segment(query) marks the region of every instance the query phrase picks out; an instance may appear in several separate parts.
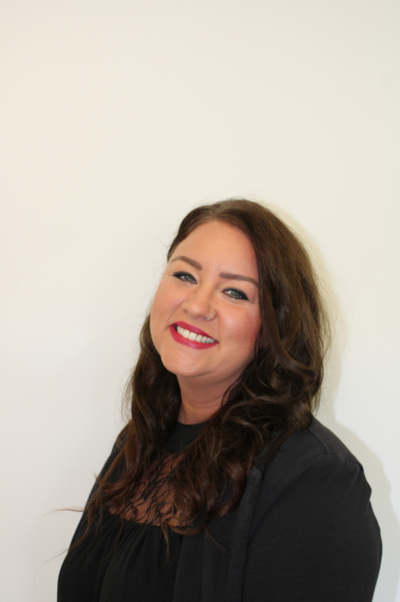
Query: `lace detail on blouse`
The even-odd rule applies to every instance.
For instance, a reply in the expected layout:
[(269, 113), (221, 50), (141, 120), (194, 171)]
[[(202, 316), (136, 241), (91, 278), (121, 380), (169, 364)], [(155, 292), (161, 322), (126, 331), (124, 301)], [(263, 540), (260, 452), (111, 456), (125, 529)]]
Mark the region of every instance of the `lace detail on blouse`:
[(129, 520), (144, 524), (150, 524), (155, 526), (159, 526), (163, 523), (171, 527), (178, 526), (179, 522), (179, 517), (173, 505), (173, 495), (169, 483), (169, 478), (171, 473), (179, 462), (180, 454), (173, 454), (168, 451), (164, 451), (160, 458), (152, 467), (149, 475), (147, 479), (141, 481), (134, 490), (133, 496), (125, 502), (122, 506), (116, 507), (111, 504), (109, 511), (113, 514), (119, 515), (122, 519)]

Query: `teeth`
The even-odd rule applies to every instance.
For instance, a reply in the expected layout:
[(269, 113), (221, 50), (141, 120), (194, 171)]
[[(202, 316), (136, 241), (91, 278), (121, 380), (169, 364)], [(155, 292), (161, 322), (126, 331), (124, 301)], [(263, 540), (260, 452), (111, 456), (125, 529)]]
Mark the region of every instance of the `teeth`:
[(190, 331), (179, 326), (176, 326), (176, 329), (179, 334), (183, 337), (190, 340), (205, 344), (211, 344), (215, 342), (215, 340), (209, 337), (203, 336)]

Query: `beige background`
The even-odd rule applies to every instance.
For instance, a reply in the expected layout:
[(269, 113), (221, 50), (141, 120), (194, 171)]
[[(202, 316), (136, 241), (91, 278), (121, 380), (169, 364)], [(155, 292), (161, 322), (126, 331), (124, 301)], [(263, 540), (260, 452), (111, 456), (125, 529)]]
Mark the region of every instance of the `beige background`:
[(337, 333), (320, 417), (360, 457), (373, 490), (372, 501), (383, 531), (385, 551), (375, 602), (399, 601), (400, 528), (399, 427), (399, 149), (399, 2), (384, 0), (210, 0), (195, 2), (188, 0), (83, 0), (66, 2), (45, 0), (3, 0), (0, 4), (1, 74), (1, 214), (0, 226), (1, 298), (1, 519), (0, 598), (9, 602), (54, 602), (58, 568), (79, 516), (73, 513), (47, 513), (58, 508), (82, 505), (120, 427), (119, 409), (123, 387), (135, 359), (137, 334), (163, 266), (165, 251), (182, 216), (195, 205), (240, 194), (269, 203), (305, 240), (318, 266), (337, 320)]

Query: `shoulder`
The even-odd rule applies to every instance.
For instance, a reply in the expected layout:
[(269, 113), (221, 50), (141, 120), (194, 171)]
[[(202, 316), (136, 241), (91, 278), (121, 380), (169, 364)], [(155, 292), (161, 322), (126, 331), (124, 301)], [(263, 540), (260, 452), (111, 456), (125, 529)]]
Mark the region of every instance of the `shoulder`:
[(370, 489), (361, 464), (340, 440), (315, 419), (309, 429), (303, 432), (295, 432), (283, 444), (273, 460), (255, 469), (254, 476), (258, 476), (258, 488), (253, 499), (254, 505), (249, 532), (248, 561), (245, 585), (250, 591), (254, 582), (259, 591), (267, 584), (274, 599), (292, 599), (301, 592), (301, 600), (326, 600), (371, 601), (381, 559), (381, 546), (380, 531), (370, 503)]
[(286, 455), (300, 455), (300, 459), (304, 460), (319, 456), (334, 456), (347, 461), (359, 463), (357, 459), (339, 438), (334, 433), (324, 426), (315, 418), (310, 427), (305, 431), (301, 432), (297, 431), (292, 434), (281, 447), (280, 453)]
[(294, 432), (283, 444), (272, 461), (259, 466), (261, 477), (259, 493), (258, 510), (262, 513), (284, 496), (290, 504), (314, 502), (316, 497), (321, 504), (326, 501), (331, 505), (345, 500), (349, 503), (363, 500), (363, 503), (369, 503), (371, 489), (365, 477), (362, 465), (340, 439), (315, 419), (312, 424), (305, 432)]
[(283, 476), (288, 473), (314, 463), (323, 462), (330, 462), (342, 464), (342, 466), (355, 464), (358, 468), (362, 470), (362, 466), (358, 460), (338, 437), (326, 427), (321, 424), (318, 420), (314, 419), (310, 427), (305, 431), (297, 431), (291, 434), (281, 447), (272, 461), (262, 466), (261, 468), (263, 472), (267, 471), (269, 473), (268, 478), (278, 477), (280, 473)]

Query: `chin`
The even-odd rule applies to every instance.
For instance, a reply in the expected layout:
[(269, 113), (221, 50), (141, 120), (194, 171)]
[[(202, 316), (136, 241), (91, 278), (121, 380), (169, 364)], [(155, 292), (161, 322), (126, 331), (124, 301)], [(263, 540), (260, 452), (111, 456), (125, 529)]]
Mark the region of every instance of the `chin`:
[(164, 366), (168, 371), (172, 373), (178, 378), (194, 378), (200, 376), (201, 376), (200, 372), (194, 369), (186, 369), (181, 366), (171, 365), (165, 365), (164, 363)]
[(174, 374), (178, 377), (180, 376), (185, 377), (196, 376), (198, 373), (198, 366), (194, 366), (192, 363), (183, 361), (177, 361), (176, 355), (174, 353), (175, 357), (167, 356), (160, 354), (161, 360), (165, 368), (170, 372)]

